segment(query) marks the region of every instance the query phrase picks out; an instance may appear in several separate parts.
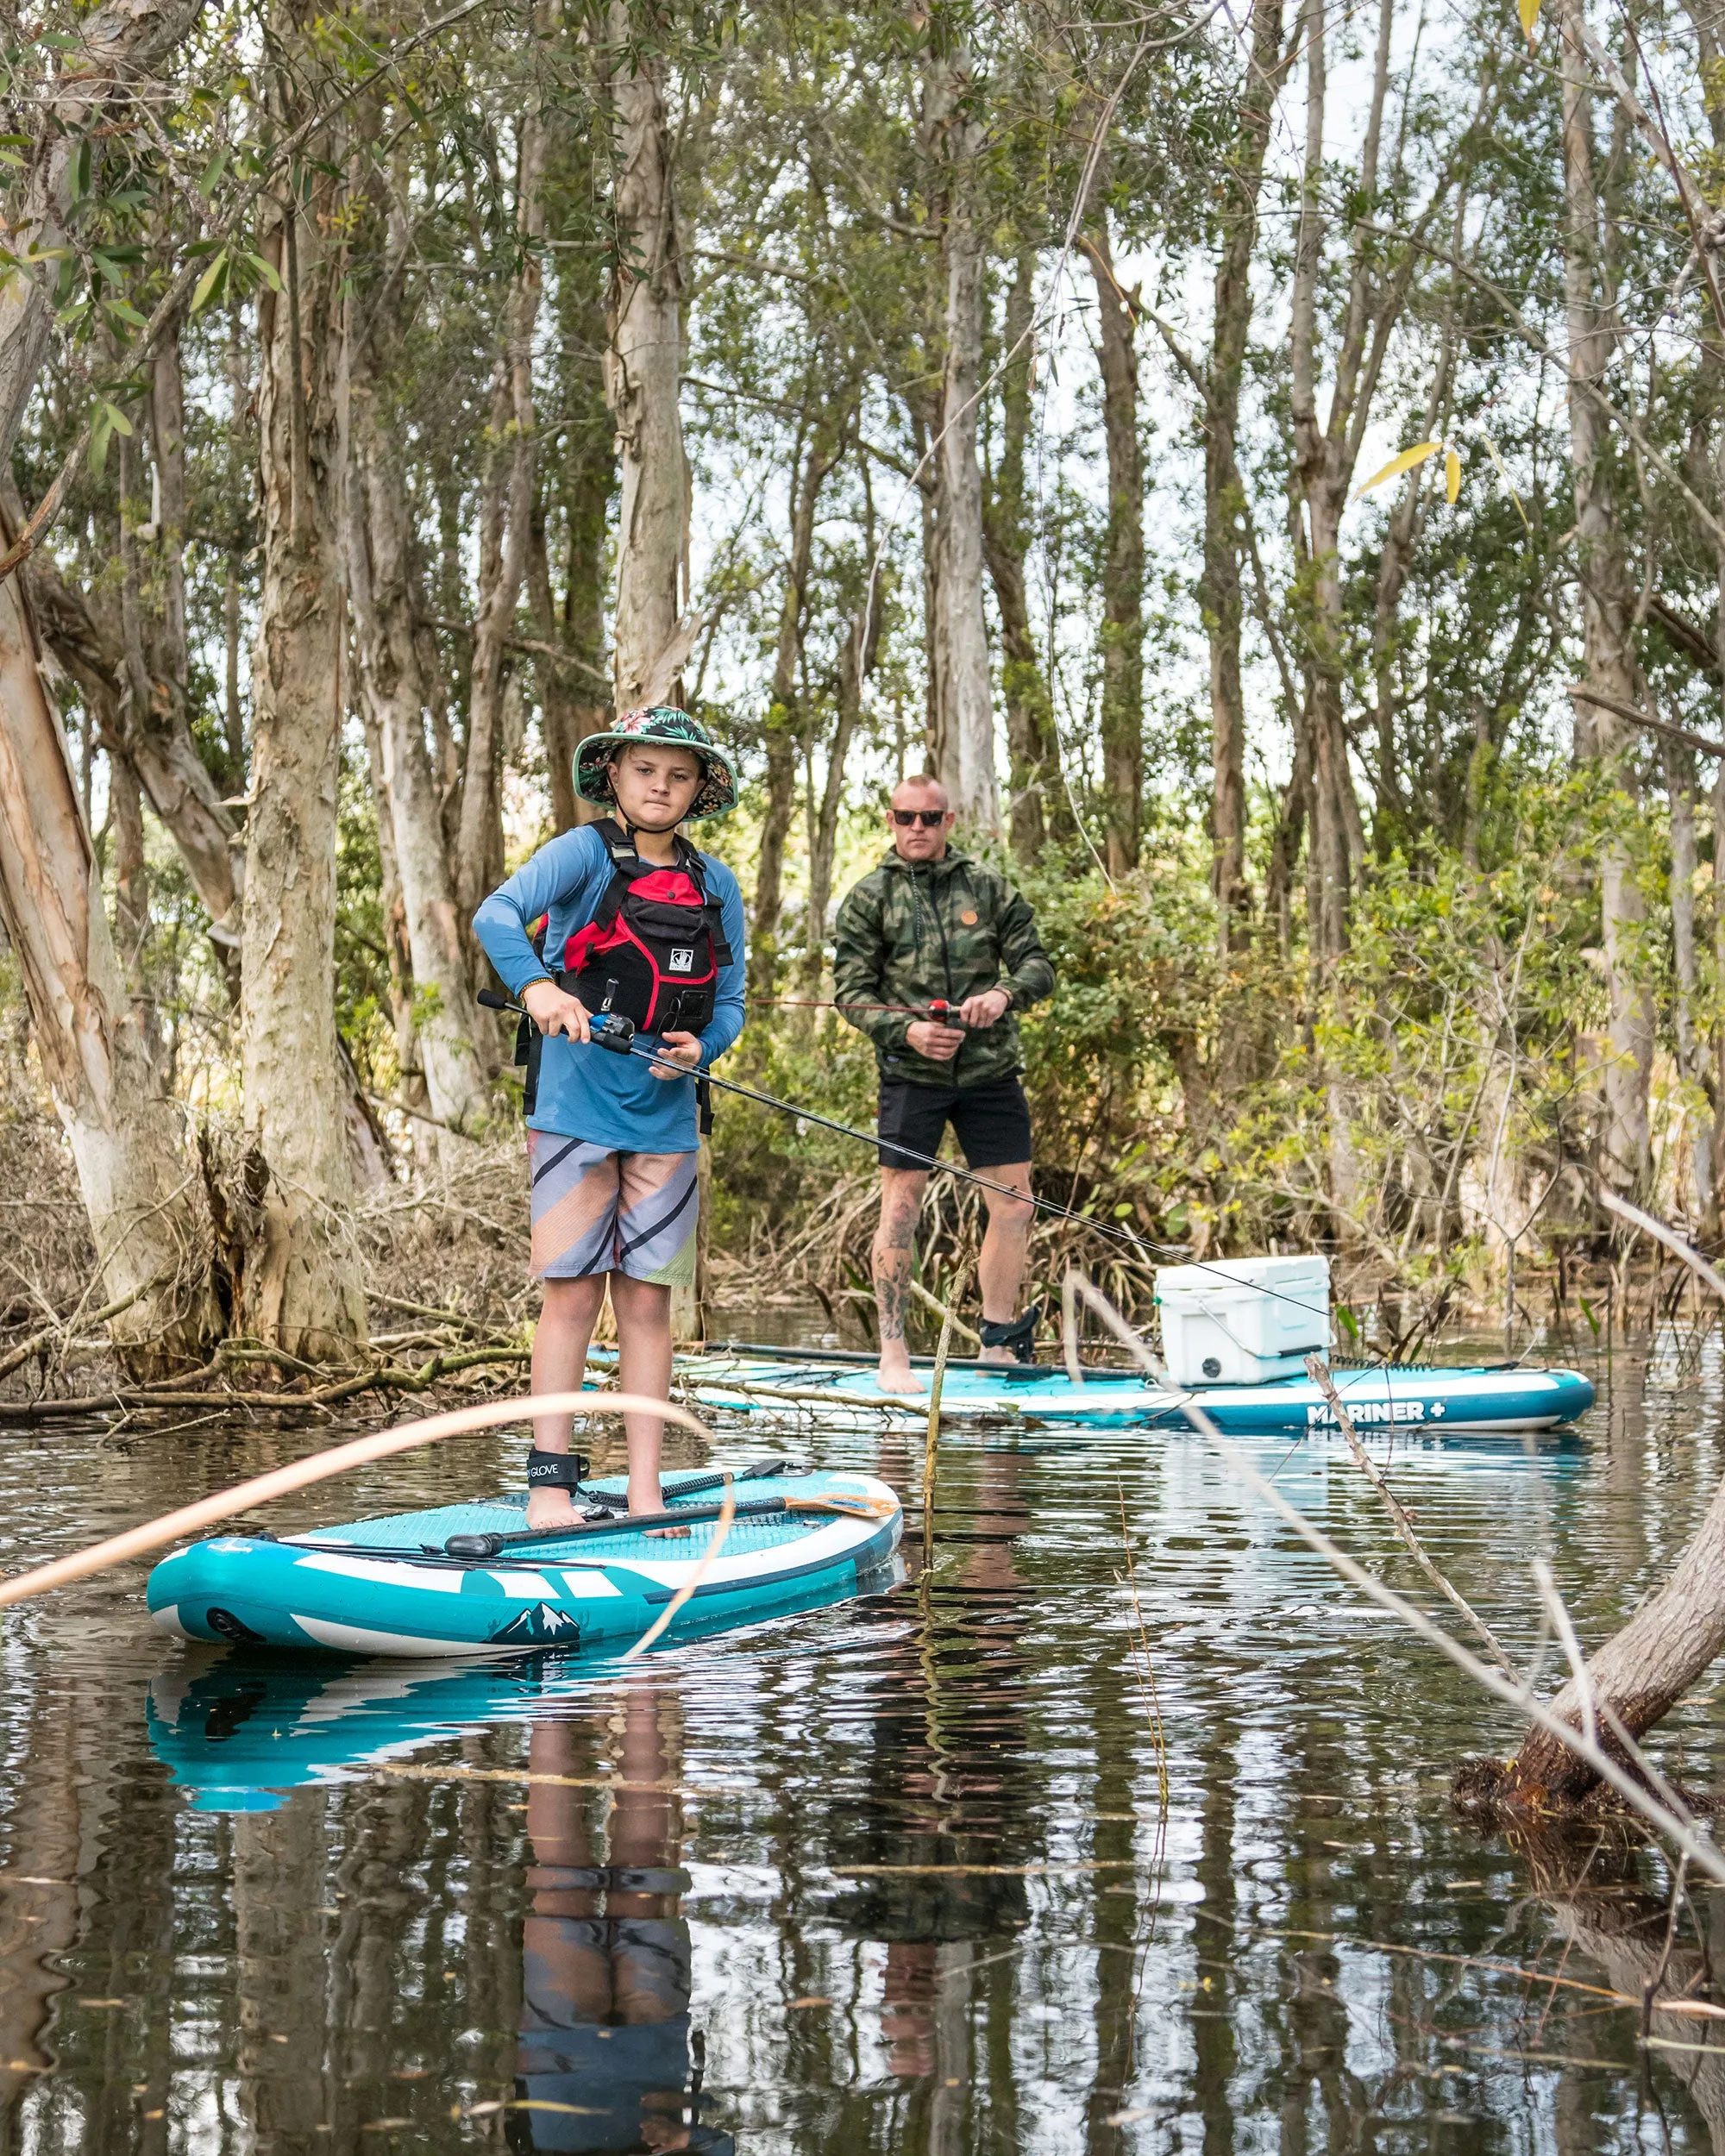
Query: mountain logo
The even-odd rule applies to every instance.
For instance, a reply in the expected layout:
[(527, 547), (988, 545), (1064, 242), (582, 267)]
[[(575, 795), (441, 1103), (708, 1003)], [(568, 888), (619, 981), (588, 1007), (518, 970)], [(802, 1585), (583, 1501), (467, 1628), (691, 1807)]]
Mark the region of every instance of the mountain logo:
[(543, 1601), (528, 1610), (524, 1610), (491, 1636), (493, 1643), (502, 1644), (579, 1645), (580, 1626), (574, 1616)]

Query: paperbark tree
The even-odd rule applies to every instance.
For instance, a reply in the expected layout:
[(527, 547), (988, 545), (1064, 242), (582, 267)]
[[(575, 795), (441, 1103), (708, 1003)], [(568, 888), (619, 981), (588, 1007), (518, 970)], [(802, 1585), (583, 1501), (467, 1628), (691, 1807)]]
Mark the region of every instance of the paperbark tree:
[[(1586, 686), (1620, 705), (1637, 707), (1639, 686), (1632, 637), (1634, 592), (1620, 505), (1634, 486), (1602, 401), (1621, 332), (1596, 172), (1592, 70), (1589, 63), (1584, 0), (1560, 0), (1555, 16), (1561, 46), (1562, 147), (1566, 214), (1564, 242), (1569, 428)], [(1644, 1192), (1653, 1174), (1648, 1094), (1654, 1037), (1654, 1011), (1641, 945), (1647, 907), (1628, 844), (1614, 832), (1604, 842), (1599, 864), (1602, 932), (1609, 1003), (1607, 1050), (1603, 1074), (1602, 1169), (1615, 1187), (1629, 1195)], [(1631, 730), (1609, 710), (1576, 699), (1575, 756), (1603, 765), (1630, 800), (1636, 788), (1625, 752)]]
[(356, 354), (350, 377), (351, 466), (347, 501), (346, 556), (361, 697), (378, 737), (381, 777), (416, 995), (415, 1036), (431, 1113), (461, 1131), (479, 1126), (486, 1116), (490, 1095), (484, 1065), (474, 1037), (472, 987), (461, 930), (460, 904), (444, 841), (442, 805), (423, 727), (427, 698), (420, 667), (417, 619), (423, 611), (414, 568), (405, 485), (392, 431), (380, 418), (377, 387), (366, 355)]
[(1110, 874), (1123, 874), (1138, 863), (1143, 780), (1143, 601), (1144, 580), (1143, 477), (1138, 438), (1136, 297), (1125, 292), (1115, 277), (1105, 216), (1081, 240), (1092, 271), (1098, 301), (1098, 343), (1108, 481), (1108, 513), (1103, 575), (1101, 730), (1106, 858)]
[(973, 58), (958, 41), (943, 8), (932, 18), (931, 60), (925, 86), (923, 133), (932, 201), (939, 231), (944, 291), (941, 388), (935, 439), (929, 660), (934, 719), (935, 767), (963, 825), (984, 837), (998, 835), (1000, 825), (989, 658), (984, 610), (982, 483), (977, 447), (984, 329), (983, 241), (978, 215), (979, 163), (985, 135)]
[(1273, 105), (1291, 65), (1296, 40), (1283, 53), (1283, 0), (1258, 0), (1252, 9), (1250, 53), (1238, 101), (1236, 142), (1223, 180), (1220, 241), (1214, 278), (1210, 348), (1201, 373), (1193, 370), (1202, 402), (1205, 455), (1203, 569), (1200, 594), (1208, 647), (1212, 746), (1213, 887), (1217, 902), (1219, 946), (1224, 959), (1246, 939), (1251, 904), (1245, 859), (1245, 710), (1240, 666), (1244, 611), (1241, 582), (1242, 521), (1248, 502), (1238, 458), (1241, 386), (1253, 306), (1251, 273), (1258, 232), (1258, 206)]
[(531, 345), (543, 285), (538, 249), (543, 235), (544, 128), (538, 113), (530, 111), (522, 120), (518, 136), (516, 225), (520, 259), (505, 311), (504, 350), (499, 354), (492, 416), (491, 463), (483, 492), (480, 520), (479, 599), (469, 686), (467, 734), (454, 871), (462, 915), (467, 918), (503, 875), (499, 768), (507, 655), (527, 568), (536, 488), (536, 449)]
[(1000, 381), (1000, 448), (984, 514), (983, 548), (1001, 625), (1002, 688), (1009, 761), (1009, 836), (1013, 855), (1026, 864), (1036, 861), (1048, 837), (1070, 837), (1072, 830), (1048, 680), (1030, 624), (1026, 580), (1029, 537), (1025, 458), (1031, 432), (1034, 348), (1032, 338), (1038, 251), (1033, 246), (1019, 247), (1004, 311)]
[(766, 725), (766, 795), (758, 852), (750, 959), (750, 988), (756, 993), (770, 996), (776, 979), (778, 937), (782, 910), (783, 852), (794, 811), (796, 782), (806, 719), (801, 707), (804, 635), (817, 508), (820, 491), (841, 451), (828, 415), (821, 414), (810, 425), (806, 449), (800, 458), (785, 586)]
[(665, 100), (666, 66), (660, 9), (611, 1), (602, 67), (615, 123), (613, 195), (615, 249), (605, 370), (606, 394), (615, 423), (620, 488), (613, 661), (616, 705), (620, 712), (679, 693), (681, 600), (686, 588), (690, 485), (678, 404), (682, 365), (683, 257), (675, 202), (674, 148)]
[[(242, 1283), (242, 1322), (258, 1338), (310, 1360), (339, 1352), (366, 1332), (362, 1276), (340, 1221), (353, 1193), (342, 1104), (344, 1097), (332, 995), (337, 798), (346, 627), (339, 566), (341, 286), (347, 269), (340, 229), (339, 145), (315, 135), (271, 200), (262, 249), (279, 282), (259, 297), (258, 452), (263, 548), (258, 630), (253, 657), (253, 776), (243, 926), (241, 1049), (244, 1125), (262, 1195)], [(278, 65), (272, 99), (284, 132), (310, 117), (310, 87), (299, 68)], [(277, 21), (278, 35), (289, 43), (310, 26), (298, 0), (288, 0)]]
[[(0, 918), (16, 954), (42, 1067), (71, 1146), (108, 1300), (136, 1297), (113, 1321), (113, 1335), (133, 1367), (142, 1369), (196, 1354), (220, 1321), (204, 1274), (205, 1232), (171, 1106), (163, 1100), (116, 956), (77, 779), (41, 670), (42, 653), (23, 586), (15, 574), (0, 582)], [(0, 241), (20, 262), (0, 285), (0, 470), (8, 472), (23, 414), (52, 341), (53, 292), (77, 166), (100, 156), (99, 131), (108, 116), (185, 38), (201, 9), (192, 0), (119, 0), (89, 16), (41, 108), (22, 177), (0, 208)], [(10, 514), (0, 514), (9, 544), (18, 527)]]
[(142, 1371), (196, 1356), (221, 1323), (207, 1284), (207, 1236), (191, 1167), (181, 1148), (176, 1113), (166, 1099), (115, 950), (75, 772), (40, 667), (41, 653), (19, 579), (0, 581), (0, 918), (17, 959), (41, 1062), (70, 1146), (98, 1259), (105, 1301), (136, 1299), (111, 1320), (111, 1333), (129, 1366)]

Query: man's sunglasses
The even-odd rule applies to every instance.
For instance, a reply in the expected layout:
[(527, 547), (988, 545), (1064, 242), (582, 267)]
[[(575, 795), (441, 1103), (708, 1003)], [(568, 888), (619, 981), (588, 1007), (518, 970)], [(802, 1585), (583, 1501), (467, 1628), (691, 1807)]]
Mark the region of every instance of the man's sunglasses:
[(901, 828), (907, 828), (919, 824), (928, 829), (935, 828), (944, 822), (947, 812), (930, 810), (916, 811), (894, 808), (890, 811), (894, 822)]

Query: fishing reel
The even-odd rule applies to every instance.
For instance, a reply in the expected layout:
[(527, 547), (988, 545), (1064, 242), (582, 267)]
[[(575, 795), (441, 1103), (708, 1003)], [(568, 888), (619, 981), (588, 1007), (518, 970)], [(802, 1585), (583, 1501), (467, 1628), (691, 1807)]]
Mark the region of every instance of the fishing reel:
[(944, 999), (932, 999), (926, 1006), (929, 1021), (941, 1025), (960, 1030), (966, 1030), (966, 1022), (962, 1016), (958, 1006)]
[(633, 1021), (621, 1013), (602, 1012), (592, 1016), (589, 1022), (589, 1037), (594, 1044), (625, 1056), (632, 1052), (637, 1030)]

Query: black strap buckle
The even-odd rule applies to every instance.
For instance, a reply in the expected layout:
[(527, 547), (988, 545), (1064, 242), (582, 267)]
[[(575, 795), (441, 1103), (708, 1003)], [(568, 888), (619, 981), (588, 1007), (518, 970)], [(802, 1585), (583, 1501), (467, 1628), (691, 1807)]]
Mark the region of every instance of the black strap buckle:
[(1040, 1305), (1033, 1305), (1017, 1319), (996, 1323), (983, 1319), (979, 1329), (982, 1345), (988, 1348), (1005, 1347), (1012, 1349), (1017, 1361), (1022, 1363), (1033, 1363), (1035, 1331), (1042, 1313)]

